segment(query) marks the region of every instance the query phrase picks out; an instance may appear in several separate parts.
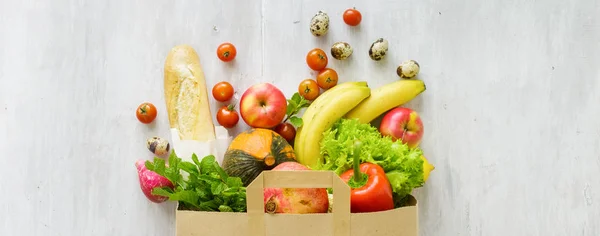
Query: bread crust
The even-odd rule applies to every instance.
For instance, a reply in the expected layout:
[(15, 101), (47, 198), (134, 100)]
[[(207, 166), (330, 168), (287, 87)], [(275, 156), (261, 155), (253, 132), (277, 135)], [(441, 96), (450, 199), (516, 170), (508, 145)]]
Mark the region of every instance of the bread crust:
[(195, 50), (190, 45), (178, 45), (170, 50), (165, 61), (164, 72), (164, 92), (170, 127), (177, 129), (181, 140), (189, 140), (206, 141), (215, 139), (215, 132), (208, 97), (208, 92), (204, 75), (199, 58)]

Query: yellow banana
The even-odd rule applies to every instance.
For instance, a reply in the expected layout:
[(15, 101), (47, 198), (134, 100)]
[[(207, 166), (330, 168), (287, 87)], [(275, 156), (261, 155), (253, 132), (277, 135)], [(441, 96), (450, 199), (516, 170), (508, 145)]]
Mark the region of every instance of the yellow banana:
[(316, 168), (321, 161), (322, 157), (320, 153), (320, 142), (322, 138), (323, 132), (332, 127), (333, 124), (341, 118), (349, 111), (370, 95), (371, 90), (365, 86), (353, 86), (342, 90), (339, 95), (327, 97), (322, 103), (317, 104), (316, 109), (318, 110), (310, 120), (309, 125), (302, 127), (300, 139), (301, 145), (294, 148), (301, 150), (296, 153), (299, 162), (311, 168)]
[(297, 156), (302, 156), (300, 147), (304, 146), (304, 140), (303, 136), (307, 133), (301, 131), (305, 128), (302, 128), (310, 125), (316, 113), (321, 112), (320, 108), (329, 102), (330, 98), (336, 98), (340, 96), (341, 92), (345, 91), (345, 89), (358, 86), (367, 87), (367, 83), (364, 81), (360, 81), (356, 82), (347, 82), (341, 83), (329, 89), (324, 92), (313, 101), (310, 106), (306, 109), (302, 115), (303, 125), (298, 128), (294, 143), (294, 149)]
[(357, 119), (363, 123), (369, 123), (384, 113), (394, 108), (402, 105), (408, 102), (426, 90), (424, 82), (420, 80), (412, 79), (403, 79), (385, 85), (376, 89), (373, 89), (370, 96), (349, 112), (346, 114), (345, 118), (352, 119)]
[(303, 122), (303, 126), (310, 123), (317, 112), (320, 112), (320, 108), (324, 104), (329, 102), (328, 100), (332, 97), (337, 97), (340, 91), (344, 90), (347, 88), (358, 86), (367, 87), (367, 83), (364, 81), (360, 81), (356, 82), (347, 82), (341, 83), (326, 91), (317, 97), (311, 104), (304, 112), (302, 116)]

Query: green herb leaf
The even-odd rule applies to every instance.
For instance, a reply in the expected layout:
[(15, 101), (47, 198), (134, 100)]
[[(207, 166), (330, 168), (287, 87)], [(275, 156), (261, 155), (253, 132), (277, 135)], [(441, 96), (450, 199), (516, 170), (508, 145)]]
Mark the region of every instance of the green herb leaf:
[(297, 108), (298, 106), (298, 102), (292, 99), (287, 100), (288, 102), (286, 113), (287, 115), (291, 115)]
[(200, 165), (201, 173), (206, 174), (210, 173), (215, 172), (215, 171), (213, 163), (215, 161), (215, 157), (211, 155), (204, 157), (201, 161)]
[[(177, 156), (174, 150), (169, 157), (167, 165), (163, 159), (156, 158), (152, 161), (147, 161), (145, 164), (148, 169), (155, 172), (171, 181), (175, 185), (173, 189), (166, 187), (153, 189), (153, 194), (168, 197), (170, 201), (178, 201), (182, 209), (198, 210), (203, 211), (245, 212), (247, 210), (246, 203), (246, 189), (239, 177), (230, 177), (219, 165), (214, 156), (210, 155), (205, 157), (200, 161), (197, 155), (193, 154), (192, 159), (193, 162), (183, 161)], [(187, 172), (186, 178), (181, 174)]]
[(233, 212), (233, 209), (230, 207), (226, 205), (220, 205), (218, 209), (219, 209), (220, 212)]
[(241, 178), (237, 177), (228, 177), (226, 183), (227, 181), (227, 186), (231, 187), (229, 188), (241, 187), (243, 186), (243, 182), (242, 182)]
[(215, 200), (209, 200), (211, 201), (202, 202), (199, 206), (200, 209), (204, 211), (216, 211), (218, 210), (219, 204), (216, 203)]
[(201, 164), (199, 160), (197, 155), (194, 153), (193, 152), (191, 159), (192, 157), (192, 160), (196, 166), (201, 166)]
[(302, 97), (301, 96), (301, 100), (298, 103), (298, 110), (302, 108), (308, 107), (310, 104), (310, 102)]
[(297, 92), (293, 94), (291, 100), (295, 101), (297, 105), (298, 104), (299, 104), (302, 99), (303, 101), (303, 97), (301, 96), (299, 96), (301, 95)]
[(147, 161), (145, 163), (146, 168), (149, 170), (156, 172), (155, 169), (155, 164), (153, 162)]
[[(302, 97), (299, 93), (295, 92), (291, 98), (287, 100), (288, 102), (286, 113), (286, 119), (282, 122), (284, 123), (289, 120), (293, 124), (298, 127), (299, 127), (303, 124), (297, 120), (301, 118), (295, 116), (296, 114), (300, 112), (301, 109), (309, 106), (310, 102)], [(296, 119), (293, 122), (292, 119)], [(300, 123), (300, 126), (296, 125)]]
[(173, 194), (173, 190), (170, 189), (166, 187), (162, 187), (164, 188), (155, 188), (152, 190), (152, 194), (160, 196), (169, 197)]
[(199, 189), (196, 189), (196, 193), (198, 194), (200, 201), (208, 201), (212, 199), (212, 193), (211, 195), (210, 189), (201, 188), (197, 188)]
[(246, 205), (246, 196), (245, 192), (243, 193), (239, 193), (238, 197), (233, 199), (236, 199), (230, 204), (235, 212), (245, 212), (247, 208)]
[(165, 166), (165, 163), (163, 159), (157, 158), (154, 159), (154, 162), (156, 170), (155, 172), (160, 175), (163, 176), (168, 179), (173, 183), (180, 185), (185, 185), (180, 175), (179, 163), (181, 159), (177, 157), (174, 151), (169, 155), (169, 160), (168, 167)]
[(297, 127), (301, 127), (303, 125), (303, 121), (302, 118), (300, 118), (296, 116), (291, 116), (289, 120), (291, 124)]
[(155, 172), (160, 175), (165, 175), (165, 171), (166, 169), (164, 160), (159, 158), (154, 158), (154, 162), (152, 163), (148, 161), (146, 161), (146, 168), (151, 171)]
[(224, 183), (220, 182), (213, 182), (211, 185), (211, 193), (214, 195), (220, 195), (227, 186)]
[(221, 168), (220, 168), (219, 164), (215, 161), (214, 163), (213, 161), (213, 165), (216, 172), (220, 177), (221, 181), (226, 182), (228, 178), (228, 176), (226, 172)]
[(179, 167), (182, 168), (180, 169), (188, 173), (197, 175), (200, 173), (198, 173), (199, 171), (194, 163), (184, 161), (184, 162), (179, 163)]
[(169, 156), (168, 161), (169, 165), (171, 165), (175, 162), (177, 162), (179, 158), (177, 156), (175, 152), (176, 151), (172, 151)]
[(218, 182), (221, 180), (218, 177), (216, 178), (208, 174), (204, 174), (206, 175), (202, 175), (198, 176), (198, 179), (201, 180), (210, 185), (211, 184), (214, 182)]

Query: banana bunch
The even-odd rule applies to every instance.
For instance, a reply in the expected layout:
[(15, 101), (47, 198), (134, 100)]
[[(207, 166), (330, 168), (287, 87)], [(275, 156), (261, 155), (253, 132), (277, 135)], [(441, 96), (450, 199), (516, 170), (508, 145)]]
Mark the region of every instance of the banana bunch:
[(317, 167), (322, 160), (320, 152), (320, 142), (322, 138), (322, 134), (341, 118), (358, 119), (364, 123), (369, 123), (377, 117), (393, 108), (404, 104), (414, 98), (425, 90), (425, 86), (422, 80), (399, 80), (373, 90), (370, 89), (365, 81), (341, 83), (326, 91), (315, 99), (305, 111), (302, 117), (304, 123), (297, 131), (294, 146), (298, 162), (312, 168)]

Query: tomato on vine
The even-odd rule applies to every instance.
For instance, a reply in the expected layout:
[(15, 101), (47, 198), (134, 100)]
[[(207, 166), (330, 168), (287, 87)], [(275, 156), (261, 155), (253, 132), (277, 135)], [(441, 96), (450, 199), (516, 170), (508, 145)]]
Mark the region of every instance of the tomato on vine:
[(222, 43), (217, 49), (217, 55), (219, 59), (225, 62), (228, 62), (233, 60), (234, 59), (235, 59), (237, 53), (236, 49), (234, 45), (230, 43)]
[(328, 62), (328, 58), (326, 54), (323, 50), (318, 48), (313, 48), (315, 49), (310, 50), (306, 57), (306, 62), (307, 64), (312, 70), (319, 71), (323, 69), (327, 66)]

